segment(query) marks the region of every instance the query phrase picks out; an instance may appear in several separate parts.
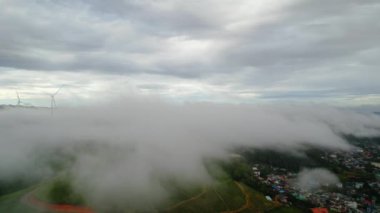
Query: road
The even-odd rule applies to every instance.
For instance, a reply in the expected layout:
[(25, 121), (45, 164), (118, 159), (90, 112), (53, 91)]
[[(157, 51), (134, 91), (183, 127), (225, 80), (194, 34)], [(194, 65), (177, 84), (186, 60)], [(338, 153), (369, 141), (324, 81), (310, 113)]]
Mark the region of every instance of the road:
[(238, 186), (238, 187), (242, 193), (245, 197), (245, 204), (238, 209), (229, 211), (224, 211), (220, 213), (238, 213), (243, 211), (247, 209), (252, 207), (252, 201), (251, 203), (252, 197), (252, 196), (250, 192), (240, 183), (236, 181), (233, 182)]
[(166, 211), (170, 211), (175, 209), (181, 206), (191, 202), (198, 199), (202, 196), (207, 192), (207, 190), (204, 186), (199, 194), (189, 198), (189, 199), (184, 200), (166, 209)]

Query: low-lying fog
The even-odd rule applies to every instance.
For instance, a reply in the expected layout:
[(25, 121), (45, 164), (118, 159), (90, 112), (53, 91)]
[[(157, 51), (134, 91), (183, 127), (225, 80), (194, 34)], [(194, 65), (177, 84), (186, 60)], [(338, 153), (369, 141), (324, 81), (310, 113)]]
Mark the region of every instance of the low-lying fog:
[[(305, 146), (314, 146), (332, 149), (349, 149), (350, 147), (340, 135), (349, 134), (360, 136), (380, 136), (380, 117), (372, 114), (363, 114), (348, 110), (316, 105), (240, 105), (218, 104), (171, 104), (159, 101), (137, 99), (115, 105), (111, 103), (100, 106), (56, 109), (52, 117), (48, 109), (10, 109), (0, 111), (0, 179), (10, 179), (17, 176), (34, 177), (50, 177), (53, 173), (49, 167), (41, 162), (46, 150), (58, 148), (63, 152), (75, 153), (77, 158), (70, 167), (76, 188), (85, 195), (86, 199), (95, 205), (108, 204), (117, 205), (126, 204), (138, 206), (152, 206), (164, 200), (168, 194), (160, 182), (161, 178), (169, 177), (184, 183), (202, 183), (212, 181), (203, 165), (204, 157), (225, 159), (229, 150), (234, 147), (247, 146), (280, 150), (286, 152), (301, 152)], [(86, 144), (87, 148), (79, 148), (74, 144)]]

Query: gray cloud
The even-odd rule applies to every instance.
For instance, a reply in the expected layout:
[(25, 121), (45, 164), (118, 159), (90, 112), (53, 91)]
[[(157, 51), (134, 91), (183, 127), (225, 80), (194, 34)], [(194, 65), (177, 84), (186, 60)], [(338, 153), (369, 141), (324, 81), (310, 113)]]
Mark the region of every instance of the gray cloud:
[[(260, 97), (269, 98), (287, 93), (306, 94), (316, 98), (336, 96), (335, 91), (339, 91), (339, 96), (355, 95), (356, 96), (378, 94), (380, 76), (377, 70), (380, 53), (379, 40), (380, 27), (377, 21), (379, 17), (380, 5), (377, 1), (353, 1), (315, 2), (296, 0), (264, 3), (242, 0), (238, 3), (230, 1), (221, 1), (185, 2), (173, 0), (161, 1), (86, 1), (13, 1), (3, 0), (0, 15), (1, 34), (0, 65), (4, 69), (9, 68), (48, 72), (52, 71), (85, 72), (89, 75), (105, 74), (137, 76), (147, 74), (198, 80), (213, 85), (215, 78), (219, 79), (219, 83), (230, 88), (232, 93), (240, 94), (236, 88), (260, 93)], [(354, 92), (360, 90), (359, 94)]]

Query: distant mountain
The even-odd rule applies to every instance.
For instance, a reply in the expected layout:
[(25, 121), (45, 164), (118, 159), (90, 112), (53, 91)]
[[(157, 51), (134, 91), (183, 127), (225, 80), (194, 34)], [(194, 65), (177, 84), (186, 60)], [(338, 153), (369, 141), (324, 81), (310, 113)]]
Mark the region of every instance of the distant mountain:
[(11, 109), (19, 108), (20, 110), (20, 108), (23, 109), (46, 109), (50, 107), (47, 107), (36, 106), (28, 105), (14, 105), (10, 104), (6, 105), (7, 104), (3, 104), (1, 105), (0, 106), (0, 110)]

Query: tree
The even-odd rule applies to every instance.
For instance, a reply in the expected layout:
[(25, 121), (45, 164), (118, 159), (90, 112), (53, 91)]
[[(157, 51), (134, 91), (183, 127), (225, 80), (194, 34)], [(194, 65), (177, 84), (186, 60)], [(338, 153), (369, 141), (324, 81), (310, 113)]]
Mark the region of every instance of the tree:
[(61, 204), (70, 204), (79, 205), (84, 203), (82, 196), (81, 196), (74, 191), (70, 182), (66, 180), (56, 180), (52, 185), (51, 187), (48, 195), (50, 200), (54, 203)]

